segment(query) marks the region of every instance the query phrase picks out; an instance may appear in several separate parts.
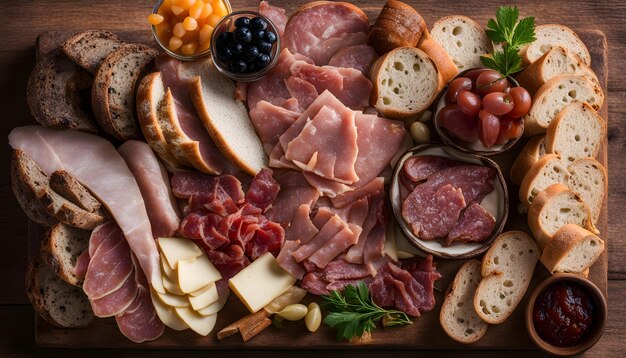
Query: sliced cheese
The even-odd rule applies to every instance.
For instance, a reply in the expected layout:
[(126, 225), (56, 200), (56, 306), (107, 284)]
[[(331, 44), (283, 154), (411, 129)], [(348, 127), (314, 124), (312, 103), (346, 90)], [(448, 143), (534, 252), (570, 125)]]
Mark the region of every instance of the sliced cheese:
[(278, 265), (276, 260), (271, 253), (266, 253), (257, 259), (252, 263), (229, 280), (229, 285), (239, 298), (251, 312), (256, 312), (268, 304), (287, 290), (295, 283), (296, 279)]
[(197, 313), (198, 313), (205, 316), (212, 315), (218, 313), (225, 305), (227, 301), (229, 294), (229, 290), (228, 293), (222, 297), (219, 297), (218, 301), (215, 302), (208, 306), (197, 311)]
[(198, 257), (178, 262), (178, 267), (177, 271), (178, 275), (178, 282), (181, 290), (185, 293), (190, 293), (198, 290), (217, 280), (221, 279), (221, 275), (209, 260), (205, 254)]
[(216, 314), (205, 316), (196, 313), (188, 307), (176, 307), (175, 310), (179, 317), (195, 332), (203, 336), (207, 335), (214, 329), (217, 318)]
[(219, 298), (217, 289), (215, 283), (210, 283), (204, 291), (204, 292), (196, 296), (189, 295), (188, 298), (193, 309), (197, 311), (210, 305), (211, 304), (216, 302)]
[(189, 301), (186, 296), (176, 295), (168, 292), (164, 293), (157, 292), (159, 299), (166, 305), (173, 307), (186, 307), (190, 305)]
[(173, 294), (178, 295), (182, 295), (186, 294), (180, 289), (178, 282), (178, 278), (177, 277), (171, 278), (169, 277), (165, 274), (162, 275), (163, 279), (163, 285), (166, 291)]
[(157, 314), (160, 320), (168, 327), (175, 330), (180, 331), (189, 328), (187, 324), (182, 320), (172, 307), (165, 305), (158, 295), (154, 290), (151, 290), (151, 296), (154, 307)]
[(161, 255), (161, 265), (163, 274), (169, 277), (170, 278), (176, 278), (177, 280), (177, 275), (176, 271), (171, 268), (168, 263), (164, 255)]
[(179, 238), (168, 238), (162, 237), (158, 239), (158, 244), (162, 254), (165, 256), (168, 264), (172, 270), (177, 270), (177, 262), (197, 258), (203, 254), (202, 250), (194, 243), (191, 240)]

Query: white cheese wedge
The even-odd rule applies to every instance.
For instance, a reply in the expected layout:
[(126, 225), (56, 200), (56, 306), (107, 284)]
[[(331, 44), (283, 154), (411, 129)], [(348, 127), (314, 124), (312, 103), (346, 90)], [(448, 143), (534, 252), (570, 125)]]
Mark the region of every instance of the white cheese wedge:
[(162, 254), (165, 256), (168, 264), (172, 270), (177, 270), (177, 262), (197, 258), (203, 254), (202, 250), (194, 243), (191, 240), (179, 238), (158, 238), (158, 244)]
[(196, 311), (200, 314), (204, 316), (212, 315), (218, 313), (225, 305), (227, 301), (229, 294), (229, 293), (221, 297), (219, 297), (218, 301), (215, 302), (206, 307)]
[(296, 279), (279, 266), (276, 260), (271, 253), (266, 253), (257, 259), (239, 273), (229, 280), (229, 285), (239, 298), (251, 312), (256, 312), (265, 306), (288, 289), (295, 283)]
[(184, 293), (188, 293), (196, 291), (206, 286), (211, 283), (221, 279), (221, 275), (205, 255), (198, 256), (200, 257), (179, 261), (177, 270), (178, 276), (178, 281), (180, 288)]
[(168, 292), (164, 293), (157, 292), (158, 294), (159, 299), (166, 305), (173, 307), (186, 307), (190, 305), (189, 301), (186, 296), (176, 295)]
[(174, 279), (169, 277), (165, 274), (162, 275), (163, 281), (163, 285), (166, 291), (173, 294), (178, 295), (184, 295), (185, 293), (181, 290), (179, 285), (178, 283), (178, 279), (175, 275)]
[(151, 296), (154, 307), (157, 314), (160, 320), (168, 327), (174, 330), (181, 331), (190, 328), (180, 317), (171, 306), (165, 305), (161, 299), (159, 299), (158, 294), (153, 290), (151, 290)]
[(164, 255), (161, 255), (161, 263), (162, 273), (170, 278), (176, 278), (177, 280), (177, 275), (176, 271), (171, 268), (167, 262), (167, 261)]
[(384, 253), (395, 262), (398, 262), (398, 257), (396, 237), (395, 232), (396, 232), (395, 228), (395, 224), (391, 219), (387, 226), (386, 231), (386, 238), (383, 250)]
[(206, 307), (215, 302), (219, 299), (218, 292), (215, 283), (210, 283), (204, 290), (204, 292), (196, 296), (189, 295), (188, 298), (193, 309), (197, 311), (201, 309)]
[(187, 307), (176, 307), (175, 310), (181, 319), (195, 332), (203, 336), (207, 335), (214, 329), (217, 318), (216, 314), (205, 316), (198, 314), (189, 308)]

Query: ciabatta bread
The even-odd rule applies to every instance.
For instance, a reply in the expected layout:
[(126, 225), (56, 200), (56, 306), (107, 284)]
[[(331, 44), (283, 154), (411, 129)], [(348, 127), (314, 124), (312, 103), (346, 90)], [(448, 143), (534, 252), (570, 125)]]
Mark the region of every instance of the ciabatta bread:
[(499, 324), (506, 320), (513, 312), (523, 297), (529, 285), (537, 262), (541, 253), (536, 241), (526, 234), (520, 231), (510, 231), (500, 234), (485, 255), (482, 262), (482, 279), (476, 290), (473, 301), (475, 311), (482, 320), (490, 324)]
[(76, 33), (62, 44), (62, 49), (66, 56), (83, 68), (92, 74), (95, 74), (98, 68), (106, 57), (126, 43), (116, 35), (110, 32), (101, 30), (87, 30)]
[(531, 138), (526, 144), (515, 160), (511, 168), (510, 175), (510, 179), (515, 185), (520, 185), (525, 176), (535, 163), (546, 154), (545, 135), (538, 135)]
[(481, 262), (474, 260), (469, 260), (460, 267), (446, 294), (440, 313), (440, 323), (446, 334), (456, 341), (461, 343), (468, 344), (476, 342), (486, 333), (488, 326), (477, 314), (474, 308), (473, 303), (475, 292), (482, 278), (481, 273)]
[(48, 212), (40, 201), (40, 199), (48, 189), (49, 185), (49, 181), (48, 177), (43, 171), (27, 154), (20, 150), (14, 149), (11, 156), (11, 183), (14, 194), (23, 211), (33, 221), (42, 226), (50, 226), (58, 222)]
[(553, 119), (548, 127), (546, 134), (546, 152), (558, 154), (567, 162), (574, 162), (575, 160), (589, 157), (595, 158), (599, 150), (606, 131), (604, 120), (600, 117), (592, 107), (585, 103), (575, 102), (566, 107)]
[(382, 9), (376, 21), (369, 32), (368, 43), (375, 48), (378, 54), (383, 54), (399, 47), (416, 47), (423, 33), (426, 29), (425, 22), (419, 13), (411, 6), (400, 1), (394, 0), (389, 0)]
[(447, 16), (440, 19), (433, 25), (430, 33), (433, 39), (439, 43), (448, 53), (453, 60), (459, 71), (463, 71), (472, 68), (483, 67), (480, 56), (493, 52), (493, 47), (492, 43), (480, 25), (469, 17), (456, 15), (454, 16)]
[(523, 62), (526, 65), (533, 63), (549, 50), (556, 46), (561, 46), (566, 48), (581, 58), (585, 65), (591, 66), (591, 57), (587, 48), (574, 31), (563, 25), (548, 24), (546, 25), (540, 25), (535, 27), (535, 34), (536, 40), (529, 45), (523, 48), (520, 52), (522, 56)]
[(605, 248), (604, 241), (593, 233), (575, 224), (567, 224), (558, 230), (549, 241), (544, 248), (540, 260), (551, 273), (571, 273), (582, 274), (589, 269), (602, 253)]
[(427, 29), (425, 29), (422, 35), (418, 48), (428, 55), (435, 64), (441, 76), (441, 82), (440, 87), (442, 87), (456, 76), (459, 71), (455, 63), (446, 50), (436, 41), (432, 37)]
[(49, 228), (44, 237), (41, 248), (41, 254), (43, 259), (56, 274), (64, 281), (75, 286), (81, 286), (84, 279), (78, 277), (73, 273), (73, 269), (76, 265), (77, 258), (88, 248), (90, 236), (90, 231), (78, 229), (61, 223), (59, 223)]

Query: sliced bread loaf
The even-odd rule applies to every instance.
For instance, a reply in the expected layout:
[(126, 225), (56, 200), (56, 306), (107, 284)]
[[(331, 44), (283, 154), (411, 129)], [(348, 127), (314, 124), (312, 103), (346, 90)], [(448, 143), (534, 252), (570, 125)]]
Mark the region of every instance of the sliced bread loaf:
[(23, 151), (14, 149), (11, 158), (11, 183), (14, 194), (18, 202), (28, 217), (41, 226), (50, 226), (57, 222), (48, 212), (39, 200), (44, 194), (48, 190), (49, 180), (47, 176), (39, 166)]
[(585, 228), (592, 232), (598, 233), (592, 221), (592, 217), (589, 208), (579, 196), (564, 185), (560, 184), (553, 184), (538, 194), (529, 209), (528, 214), (528, 224), (534, 237), (542, 248), (546, 246), (552, 236), (561, 228), (567, 224), (574, 224)]
[(483, 258), (481, 274), (483, 278), (477, 288), (473, 301), (475, 311), (482, 320), (490, 324), (499, 324), (506, 320), (513, 312), (523, 297), (529, 285), (537, 262), (540, 256), (541, 252), (535, 241), (528, 235), (520, 231), (509, 231), (498, 236)]
[(376, 108), (378, 112), (389, 118), (404, 119), (413, 118), (432, 104), (436, 97), (441, 83), (441, 77), (435, 64), (422, 50), (411, 47), (401, 47), (393, 50), (382, 56), (373, 64), (370, 77), (373, 84), (370, 100), (370, 104)]
[(140, 44), (127, 44), (120, 47), (105, 58), (95, 75), (92, 91), (92, 104), (95, 116), (101, 127), (108, 133), (118, 139), (124, 140), (140, 138), (142, 133), (135, 115), (135, 93), (136, 83), (143, 69), (159, 52), (154, 49)]
[(418, 48), (428, 55), (435, 64), (441, 76), (441, 82), (440, 86), (444, 85), (454, 78), (458, 74), (459, 70), (453, 60), (448, 53), (438, 42), (433, 39), (428, 30), (424, 30)]
[(92, 74), (95, 74), (98, 68), (106, 57), (123, 45), (125, 42), (116, 35), (110, 32), (101, 30), (87, 30), (76, 33), (62, 44), (62, 49), (66, 56), (83, 68)]
[(590, 158), (583, 158), (575, 161), (568, 166), (568, 170), (570, 174), (570, 178), (566, 185), (573, 191), (578, 194), (589, 207), (591, 211), (594, 224), (597, 223), (602, 207), (604, 201), (608, 191), (608, 182), (607, 173), (604, 167), (597, 160)]
[(511, 168), (510, 175), (510, 179), (515, 185), (520, 185), (527, 173), (538, 160), (546, 154), (545, 135), (538, 135), (531, 138), (526, 144), (515, 160)]
[(90, 236), (90, 231), (78, 229), (61, 223), (59, 223), (49, 228), (44, 237), (41, 248), (41, 254), (43, 259), (50, 267), (63, 281), (76, 286), (82, 286), (83, 279), (74, 275), (73, 269), (76, 265), (77, 258), (88, 248)]
[(54, 191), (78, 206), (87, 211), (92, 213), (98, 211), (102, 206), (101, 204), (90, 192), (68, 173), (64, 171), (56, 171), (50, 175), (50, 188)]
[(475, 292), (481, 280), (481, 262), (474, 260), (469, 260), (460, 267), (455, 277), (448, 290), (440, 312), (440, 323), (446, 334), (456, 341), (461, 343), (468, 344), (476, 342), (486, 333), (488, 326), (477, 314), (474, 308), (473, 303)]
[(101, 208), (93, 212), (90, 212), (82, 208), (60, 195), (50, 188), (47, 189), (39, 200), (47, 211), (52, 216), (60, 222), (80, 229), (90, 230), (103, 223), (108, 219), (106, 212)]
[(540, 260), (551, 273), (559, 272), (583, 274), (597, 259), (601, 255), (605, 248), (604, 241), (591, 232), (574, 224), (567, 224), (557, 231), (545, 246)]
[(87, 326), (93, 321), (93, 312), (89, 300), (81, 288), (71, 285), (60, 279), (46, 263), (39, 256), (30, 262), (26, 275), (26, 289), (28, 297), (36, 312), (45, 320), (52, 325), (63, 328), (78, 328)]
[(532, 203), (537, 195), (546, 188), (555, 183), (567, 183), (570, 175), (567, 169), (567, 164), (563, 162), (557, 154), (546, 154), (537, 161), (528, 171), (524, 177), (520, 186), (519, 197), (520, 201), (524, 206), (529, 207)]
[(27, 86), (27, 99), (30, 110), (36, 121), (45, 127), (76, 130), (94, 133), (98, 131), (93, 116), (90, 103), (88, 99), (92, 84), (92, 76), (69, 59), (59, 49), (55, 49), (39, 60), (29, 78)]
[(454, 16), (447, 16), (440, 19), (433, 25), (431, 32), (432, 38), (440, 44), (448, 53), (451, 56), (459, 71), (466, 70), (472, 68), (483, 67), (479, 56), (493, 52), (493, 47), (492, 43), (480, 25), (469, 17), (456, 15)]
[(587, 77), (572, 75), (560, 75), (553, 78), (543, 85), (537, 92), (533, 100), (533, 103), (529, 112), (524, 118), (524, 130), (526, 135), (534, 135), (544, 133), (547, 129), (550, 123), (566, 106), (575, 101), (588, 103), (595, 111), (599, 110), (604, 101), (604, 94), (599, 86)]
[(579, 56), (585, 65), (590, 66), (591, 62), (590, 54), (587, 48), (574, 31), (563, 25), (549, 24), (544, 25), (535, 26), (535, 34), (536, 40), (532, 43), (524, 48), (520, 51), (524, 64), (528, 65), (534, 62), (551, 49), (556, 46), (560, 46), (568, 48), (571, 52)]
[(599, 82), (595, 73), (576, 54), (561, 46), (556, 46), (548, 51), (516, 76), (517, 81), (532, 94), (536, 93), (540, 87), (551, 79), (559, 75), (566, 74), (585, 76), (591, 79), (598, 84)]
[(558, 154), (566, 161), (571, 163), (576, 160), (589, 157), (594, 158), (598, 153), (601, 143), (606, 131), (604, 120), (596, 113), (592, 107), (585, 103), (579, 102), (573, 102), (562, 110), (559, 113), (551, 122), (546, 133), (546, 152)]

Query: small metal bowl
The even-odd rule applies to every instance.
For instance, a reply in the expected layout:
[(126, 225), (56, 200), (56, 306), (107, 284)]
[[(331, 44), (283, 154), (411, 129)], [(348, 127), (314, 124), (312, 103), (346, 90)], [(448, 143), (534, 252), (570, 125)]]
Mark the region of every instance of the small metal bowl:
[[(218, 71), (233, 80), (241, 82), (250, 82), (255, 81), (263, 77), (266, 73), (270, 71), (277, 62), (280, 50), (280, 37), (276, 25), (268, 18), (256, 11), (236, 11), (223, 18), (216, 26), (212, 34), (211, 47), (211, 53), (212, 59)], [(235, 27), (235, 21), (241, 17), (259, 17), (265, 20), (268, 24), (268, 29), (276, 34), (277, 39), (274, 43), (270, 54), (271, 58), (271, 62), (266, 67), (259, 71), (248, 73), (235, 73), (228, 70), (227, 64), (217, 58), (216, 53), (216, 40), (219, 35), (225, 32), (233, 31)]]
[[(516, 138), (510, 140), (506, 143), (502, 145), (497, 144), (489, 148), (485, 147), (480, 141), (473, 143), (464, 143), (448, 135), (446, 129), (440, 126), (438, 118), (439, 111), (445, 106), (445, 96), (451, 81), (449, 81), (440, 92), (432, 107), (433, 117), (433, 124), (435, 131), (444, 143), (453, 147), (463, 152), (487, 156), (495, 155), (503, 152), (513, 147), (516, 143), (523, 135), (523, 121), (521, 134)], [(509, 76), (507, 79), (512, 87), (519, 87), (519, 83), (513, 78)], [(479, 70), (479, 68), (472, 68), (459, 73), (453, 80), (463, 76), (470, 71)]]
[[(589, 280), (581, 276), (574, 274), (555, 274), (545, 280), (537, 286), (530, 296), (525, 311), (525, 320), (528, 333), (532, 341), (542, 350), (550, 354), (558, 356), (569, 356), (576, 355), (585, 351), (595, 345), (602, 335), (606, 324), (608, 311), (605, 297), (596, 285)], [(594, 319), (589, 335), (573, 346), (567, 347), (561, 347), (550, 344), (543, 340), (536, 331), (533, 320), (533, 308), (538, 297), (542, 293), (548, 288), (553, 285), (561, 282), (569, 282), (577, 284), (586, 289), (593, 299), (594, 307)]]
[[(396, 165), (393, 175), (389, 195), (390, 202), (395, 219), (407, 241), (417, 248), (438, 258), (451, 259), (465, 259), (475, 257), (486, 251), (491, 245), (495, 239), (502, 231), (507, 221), (509, 206), (508, 192), (505, 180), (499, 166), (493, 161), (488, 158), (474, 154), (464, 153), (444, 145), (425, 144), (414, 147), (401, 156)], [(496, 176), (494, 182), (494, 191), (485, 197), (481, 205), (490, 212), (496, 219), (496, 225), (490, 237), (479, 243), (472, 243), (456, 242), (446, 248), (438, 241), (422, 240), (414, 234), (410, 225), (403, 217), (402, 212), (403, 201), (401, 191), (401, 185), (399, 175), (405, 161), (411, 157), (424, 155), (440, 156), (471, 164), (483, 165), (496, 169)]]

